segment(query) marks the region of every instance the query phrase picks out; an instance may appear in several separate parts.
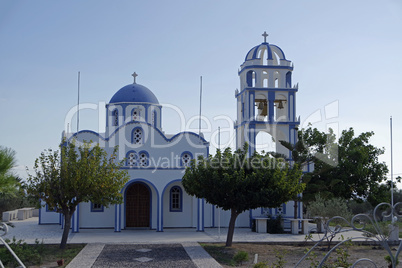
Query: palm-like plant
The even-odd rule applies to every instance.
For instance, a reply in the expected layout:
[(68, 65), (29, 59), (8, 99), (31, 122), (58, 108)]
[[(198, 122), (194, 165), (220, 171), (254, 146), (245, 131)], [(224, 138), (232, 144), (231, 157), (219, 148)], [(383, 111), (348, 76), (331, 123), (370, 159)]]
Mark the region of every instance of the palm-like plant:
[(16, 177), (11, 171), (14, 166), (15, 168), (16, 162), (15, 155), (15, 151), (9, 148), (3, 147), (0, 146), (0, 195), (14, 195), (17, 191), (18, 190)]

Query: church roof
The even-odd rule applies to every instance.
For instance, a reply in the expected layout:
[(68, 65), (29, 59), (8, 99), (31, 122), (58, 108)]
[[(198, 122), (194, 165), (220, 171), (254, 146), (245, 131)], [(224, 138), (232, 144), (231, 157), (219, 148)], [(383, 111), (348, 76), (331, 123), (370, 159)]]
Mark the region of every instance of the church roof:
[(139, 84), (133, 83), (134, 84), (130, 84), (123, 87), (118, 91), (114, 94), (109, 103), (133, 102), (138, 103), (146, 103), (159, 104), (158, 100), (151, 90), (144, 86)]
[(274, 53), (281, 59), (286, 60), (285, 55), (281, 48), (275, 45), (267, 43), (268, 42), (264, 42), (252, 48), (247, 54), (245, 58), (245, 61), (250, 60), (260, 59), (261, 55), (261, 51), (267, 52), (266, 54), (264, 53), (262, 54), (266, 55), (266, 60), (272, 60), (273, 58), (273, 53)]

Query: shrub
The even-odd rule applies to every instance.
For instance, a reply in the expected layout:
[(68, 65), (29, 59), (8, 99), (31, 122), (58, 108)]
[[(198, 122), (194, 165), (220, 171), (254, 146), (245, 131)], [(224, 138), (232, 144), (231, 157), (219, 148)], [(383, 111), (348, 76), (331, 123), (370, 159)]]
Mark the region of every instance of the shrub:
[(243, 251), (240, 251), (236, 253), (233, 258), (234, 260), (237, 264), (241, 264), (245, 261), (248, 261), (249, 257), (247, 252)]
[(268, 264), (265, 262), (259, 262), (252, 267), (254, 268), (269, 268)]
[[(13, 237), (12, 241), (5, 239), (5, 241), (19, 258), (24, 264), (28, 262), (34, 264), (40, 264), (42, 260), (41, 256), (44, 250), (44, 245), (37, 240), (35, 241), (36, 245), (35, 247), (30, 247), (22, 240), (17, 241), (15, 237)], [(17, 266), (18, 263), (6, 247), (2, 247), (0, 250), (0, 258), (4, 265), (13, 267)]]
[(307, 208), (307, 212), (310, 217), (314, 217), (317, 216), (322, 217), (325, 219), (331, 219), (332, 217), (339, 216), (351, 221), (352, 215), (348, 209), (346, 200), (341, 198), (323, 199), (319, 194), (315, 196), (316, 200), (310, 203)]

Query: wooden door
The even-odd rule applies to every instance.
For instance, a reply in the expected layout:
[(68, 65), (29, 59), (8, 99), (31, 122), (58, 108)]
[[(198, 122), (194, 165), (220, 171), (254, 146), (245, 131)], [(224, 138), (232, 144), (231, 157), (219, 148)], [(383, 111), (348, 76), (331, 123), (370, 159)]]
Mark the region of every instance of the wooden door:
[(140, 227), (144, 228), (145, 227), (150, 228), (150, 192), (148, 188), (144, 184), (140, 183), (134, 183), (127, 189), (126, 196), (126, 227)]

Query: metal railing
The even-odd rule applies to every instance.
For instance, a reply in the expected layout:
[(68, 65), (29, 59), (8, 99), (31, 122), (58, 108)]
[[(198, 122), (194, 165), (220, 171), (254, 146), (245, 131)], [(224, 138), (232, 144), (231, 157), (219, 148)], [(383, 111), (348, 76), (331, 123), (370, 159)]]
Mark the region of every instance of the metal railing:
[[(294, 266), (297, 267), (305, 260), (309, 259), (310, 254), (324, 244), (331, 245), (331, 243), (336, 236), (344, 238), (344, 234), (350, 231), (356, 231), (361, 232), (362, 236), (349, 237), (340, 241), (329, 250), (318, 263), (317, 267), (322, 267), (329, 258), (331, 253), (336, 252), (337, 249), (349, 242), (360, 240), (371, 241), (382, 246), (383, 249), (388, 253), (390, 265), (392, 267), (396, 267), (399, 254), (402, 249), (402, 242), (399, 238), (399, 228), (396, 221), (402, 218), (402, 201), (393, 205), (386, 203), (382, 203), (376, 206), (372, 214), (358, 214), (352, 217), (351, 222), (342, 217), (337, 216), (328, 220), (325, 225), (325, 230), (320, 239), (319, 235), (318, 240), (314, 240), (312, 233), (317, 230), (310, 230), (310, 234), (306, 236), (306, 240), (309, 239), (317, 243), (299, 260), (299, 262)], [(363, 262), (366, 263), (364, 267), (369, 267), (368, 264), (373, 265), (370, 267), (377, 267), (376, 263), (372, 260), (368, 258), (362, 258), (355, 261), (351, 267), (354, 267)], [(380, 216), (391, 221), (391, 225), (385, 226), (381, 222)], [(394, 247), (398, 245), (396, 252), (393, 254), (391, 247)], [(384, 206), (390, 213), (380, 212), (384, 211)], [(335, 227), (330, 222), (334, 222), (338, 223)]]
[[(8, 233), (8, 228), (7, 224), (3, 223), (0, 223), (0, 241), (2, 242), (12, 255), (19, 264), (20, 266), (17, 267), (27, 268), (26, 267), (18, 257), (15, 253), (5, 241), (5, 240), (1, 237), (4, 236)], [(0, 261), (0, 266), (1, 268), (5, 268), (1, 260)]]

